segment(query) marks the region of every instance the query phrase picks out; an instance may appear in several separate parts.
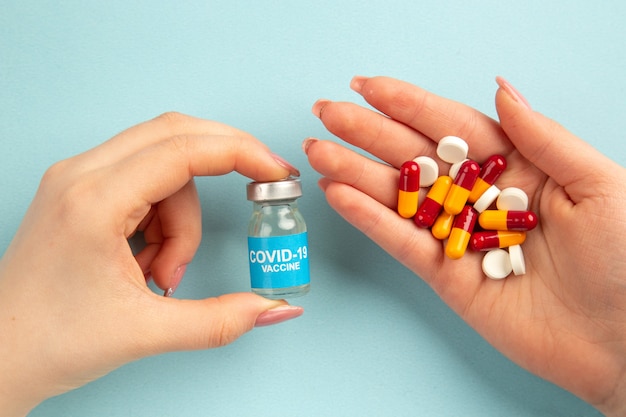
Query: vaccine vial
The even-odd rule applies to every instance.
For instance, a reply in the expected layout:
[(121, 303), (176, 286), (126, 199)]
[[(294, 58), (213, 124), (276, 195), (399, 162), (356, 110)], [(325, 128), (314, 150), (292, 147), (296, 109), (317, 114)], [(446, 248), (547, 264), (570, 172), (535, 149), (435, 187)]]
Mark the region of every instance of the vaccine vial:
[(310, 282), (307, 229), (304, 219), (298, 208), (296, 200), (303, 195), (300, 179), (290, 177), (284, 180), (269, 182), (252, 182), (247, 185), (247, 199), (253, 202), (253, 212), (248, 227), (248, 256), (252, 291), (267, 298), (280, 299), (301, 296), (309, 292)]

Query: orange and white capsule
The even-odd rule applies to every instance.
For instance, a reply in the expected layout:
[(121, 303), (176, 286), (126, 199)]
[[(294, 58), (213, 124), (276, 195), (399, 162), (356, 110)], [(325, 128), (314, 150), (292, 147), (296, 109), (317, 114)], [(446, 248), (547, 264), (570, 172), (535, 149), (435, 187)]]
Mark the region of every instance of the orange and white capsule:
[(452, 184), (452, 178), (448, 176), (439, 176), (427, 194), (424, 200), (419, 207), (414, 219), (415, 224), (419, 227), (424, 228), (428, 228), (432, 226), (442, 210), (442, 206), (445, 199)]
[(473, 232), (470, 242), (470, 248), (476, 251), (485, 251), (498, 248), (507, 248), (514, 245), (520, 245), (525, 241), (526, 235), (526, 231), (510, 231), (488, 230), (490, 231)]
[(468, 202), (472, 203), (476, 202), (485, 191), (492, 185), (493, 185), (505, 169), (507, 165), (506, 159), (500, 155), (493, 155), (488, 158), (482, 166), (478, 177), (468, 198)]
[(463, 209), (479, 174), (480, 170), (479, 166), (474, 160), (466, 160), (460, 168), (449, 191), (443, 204), (444, 210), (450, 214), (455, 215), (459, 214)]
[(439, 215), (436, 219), (431, 229), (431, 233), (436, 239), (440, 240), (444, 240), (448, 238), (450, 234), (454, 221), (455, 216), (448, 213), (444, 210), (442, 210)]
[(538, 217), (533, 211), (515, 211), (493, 210), (484, 210), (479, 217), (479, 224), (483, 229), (492, 230), (501, 230), (526, 231), (531, 230), (537, 226), (538, 222)]
[(464, 255), (468, 246), (478, 215), (475, 209), (469, 205), (465, 205), (460, 214), (456, 216), (445, 248), (445, 252), (448, 257), (452, 259), (459, 259)]
[(398, 198), (397, 211), (403, 218), (412, 218), (417, 211), (418, 206), (420, 171), (418, 163), (412, 161), (408, 161), (403, 163), (400, 169), (400, 173), (398, 189)]

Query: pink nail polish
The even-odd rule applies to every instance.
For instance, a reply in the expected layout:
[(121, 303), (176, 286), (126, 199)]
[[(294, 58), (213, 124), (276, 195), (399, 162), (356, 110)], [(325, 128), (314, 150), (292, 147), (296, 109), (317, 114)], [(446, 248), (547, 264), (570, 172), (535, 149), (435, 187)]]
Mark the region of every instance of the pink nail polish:
[(308, 154), (308, 150), (310, 146), (311, 145), (319, 140), (315, 139), (316, 138), (306, 138), (302, 143), (302, 148), (305, 154)]
[(324, 99), (318, 99), (314, 104), (312, 108), (312, 113), (317, 117), (321, 119), (322, 118), (322, 114), (326, 105), (330, 103), (330, 100)]
[(362, 91), (362, 88), (364, 84), (369, 78), (370, 77), (360, 76), (354, 76), (351, 81), (350, 86), (351, 89), (359, 93), (363, 92)]
[(175, 271), (170, 280), (169, 286), (164, 292), (164, 297), (170, 297), (175, 292), (179, 285), (184, 275), (188, 265), (180, 265)]
[(296, 306), (286, 305), (283, 305), (273, 308), (262, 313), (258, 316), (255, 323), (255, 327), (259, 327), (272, 325), (280, 323), (288, 320), (293, 319), (302, 315), (304, 311), (303, 307)]
[(496, 79), (497, 84), (515, 101), (521, 104), (528, 109), (532, 109), (529, 103), (522, 94), (513, 87), (507, 80), (500, 76), (499, 75)]
[(273, 159), (281, 166), (289, 171), (289, 172), (291, 176), (299, 177), (301, 175), (300, 174), (299, 170), (289, 163), (284, 159), (278, 155), (276, 154), (272, 154)]

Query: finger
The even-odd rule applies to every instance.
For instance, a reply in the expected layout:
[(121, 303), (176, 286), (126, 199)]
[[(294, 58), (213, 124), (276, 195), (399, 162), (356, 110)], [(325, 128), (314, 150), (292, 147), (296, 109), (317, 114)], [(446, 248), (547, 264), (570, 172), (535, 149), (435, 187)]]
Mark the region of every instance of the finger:
[(177, 136), (203, 136), (208, 135), (231, 136), (245, 136), (252, 137), (249, 134), (227, 125), (174, 112), (169, 112), (129, 128), (94, 148), (76, 157), (81, 160), (81, 164), (74, 164), (83, 169), (88, 168), (92, 169), (108, 165), (116, 162), (158, 142)]
[[(221, 136), (197, 137), (178, 136), (157, 143), (105, 169), (98, 171), (93, 175), (99, 175), (111, 183), (122, 184), (119, 188), (103, 190), (110, 195), (103, 203), (113, 205), (112, 210), (121, 211), (124, 216), (129, 218), (129, 222), (124, 225), (127, 237), (146, 214), (150, 206), (177, 192), (195, 176), (220, 175), (235, 171), (258, 181), (272, 181), (287, 177), (290, 171), (279, 163), (263, 144), (253, 138), (246, 136), (225, 137)], [(129, 202), (122, 205), (118, 202)]]
[(520, 153), (533, 164), (563, 187), (574, 203), (595, 192), (597, 173), (606, 170), (615, 170), (616, 164), (609, 160), (588, 144), (571, 133), (554, 121), (530, 109), (523, 98), (504, 79), (497, 78), (501, 85), (496, 94), (496, 106), (502, 127)]
[(326, 100), (320, 100), (314, 104), (312, 111), (318, 117), (329, 131), (345, 141), (362, 149), (392, 165), (398, 167), (403, 163), (420, 155), (435, 155), (436, 143), (413, 129), (386, 116), (352, 103), (342, 102), (333, 102)]
[[(441, 242), (435, 240), (427, 230), (417, 228), (410, 219), (401, 218), (395, 211), (376, 201), (369, 196), (343, 183), (323, 179), (321, 184), (324, 190), (329, 205), (351, 224), (399, 261), (425, 279), (429, 281), (437, 267), (442, 261), (442, 249)], [(429, 262), (423, 262), (425, 258)]]
[(322, 178), (319, 184), (325, 192), (329, 205), (351, 224), (362, 232), (388, 253), (426, 282), (455, 311), (461, 313), (477, 292), (484, 281), (480, 266), (481, 255), (477, 252), (468, 252), (460, 260), (453, 260), (446, 257), (443, 250), (444, 242), (435, 239), (428, 230), (417, 228), (410, 219), (403, 219), (394, 211), (375, 201), (368, 196), (347, 185)]
[(158, 250), (151, 261), (150, 266), (150, 271), (156, 285), (171, 295), (175, 292), (183, 276), (186, 265), (190, 263), (201, 241), (202, 232), (200, 204), (196, 188), (193, 181), (189, 181), (183, 188), (169, 197), (158, 203), (156, 221), (148, 226), (144, 233), (147, 246), (143, 251), (149, 251), (151, 246), (157, 246)]
[(312, 167), (318, 172), (331, 180), (349, 185), (367, 194), (377, 201), (391, 208), (395, 208), (397, 204), (398, 171), (394, 168), (369, 159), (333, 142), (327, 141), (319, 141), (315, 139), (309, 139), (305, 147), (307, 156)]
[[(145, 315), (146, 323), (141, 326), (142, 340), (138, 346), (137, 356), (141, 357), (151, 354), (175, 351), (205, 349), (223, 346), (232, 342), (257, 325), (271, 324), (297, 317), (303, 313), (302, 308), (289, 305), (282, 300), (270, 300), (251, 293), (236, 293), (203, 300), (183, 300), (168, 298), (151, 299), (159, 305), (151, 307), (160, 314)], [(269, 319), (267, 313), (280, 312)]]
[(375, 77), (369, 78), (356, 76), (351, 83), (351, 88), (363, 96), (368, 103), (391, 118), (411, 127), (436, 142), (445, 136), (452, 135), (459, 136), (468, 142), (470, 149), (469, 157), (480, 162), (495, 153), (506, 154), (512, 150), (512, 146), (502, 131), (498, 123), (484, 114), (466, 105), (440, 97), (416, 86), (405, 82), (386, 77)]

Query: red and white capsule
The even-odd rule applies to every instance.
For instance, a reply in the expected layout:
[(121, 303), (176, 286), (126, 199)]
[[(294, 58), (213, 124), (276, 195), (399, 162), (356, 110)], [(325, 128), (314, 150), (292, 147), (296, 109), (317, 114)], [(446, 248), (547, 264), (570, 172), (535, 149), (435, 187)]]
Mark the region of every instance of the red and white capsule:
[(507, 165), (506, 159), (500, 155), (492, 155), (483, 164), (479, 175), (468, 198), (468, 202), (473, 203), (477, 201), (480, 197), (489, 187), (495, 183), (505, 169)]
[(408, 161), (403, 163), (400, 169), (400, 174), (398, 188), (398, 196), (397, 211), (403, 218), (412, 218), (417, 213), (420, 182), (420, 169), (418, 163), (412, 161)]

